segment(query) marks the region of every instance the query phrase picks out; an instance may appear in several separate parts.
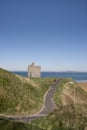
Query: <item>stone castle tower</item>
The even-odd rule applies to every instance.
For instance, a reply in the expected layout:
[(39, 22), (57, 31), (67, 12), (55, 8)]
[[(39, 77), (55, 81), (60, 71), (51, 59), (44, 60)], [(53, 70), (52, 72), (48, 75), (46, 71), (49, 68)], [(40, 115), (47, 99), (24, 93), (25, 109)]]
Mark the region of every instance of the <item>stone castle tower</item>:
[(31, 65), (28, 65), (28, 77), (40, 77), (41, 75), (41, 66), (35, 66), (34, 62), (33, 61)]

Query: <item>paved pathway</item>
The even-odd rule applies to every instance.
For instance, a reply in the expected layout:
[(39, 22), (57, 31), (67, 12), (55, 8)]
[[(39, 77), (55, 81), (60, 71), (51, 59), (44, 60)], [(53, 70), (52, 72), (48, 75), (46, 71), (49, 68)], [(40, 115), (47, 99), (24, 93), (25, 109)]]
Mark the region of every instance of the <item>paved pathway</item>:
[(60, 81), (61, 80), (56, 80), (58, 81), (54, 81), (56, 82), (52, 84), (44, 96), (43, 103), (43, 105), (40, 111), (37, 113), (33, 115), (27, 116), (10, 116), (7, 118), (14, 120), (26, 122), (28, 122), (34, 119), (39, 118), (43, 116), (45, 116), (49, 114), (51, 112), (56, 108), (56, 106), (53, 99), (54, 92), (56, 91), (57, 86)]
[(38, 113), (40, 114), (48, 114), (53, 111), (56, 107), (56, 105), (53, 99), (54, 91), (55, 93), (57, 85), (59, 82), (59, 80), (57, 81), (53, 84), (52, 84), (50, 88), (47, 92), (44, 97), (43, 106), (42, 110)]

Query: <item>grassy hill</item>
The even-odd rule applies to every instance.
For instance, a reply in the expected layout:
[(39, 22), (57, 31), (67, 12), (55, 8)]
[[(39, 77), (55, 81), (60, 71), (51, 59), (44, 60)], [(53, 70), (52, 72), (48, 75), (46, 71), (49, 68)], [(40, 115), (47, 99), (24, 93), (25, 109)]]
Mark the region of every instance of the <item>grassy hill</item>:
[(63, 78), (58, 86), (54, 96), (54, 99), (57, 106), (56, 110), (55, 110), (46, 117), (41, 118), (33, 121), (31, 123), (34, 125), (36, 125), (46, 130), (87, 130), (87, 92), (80, 88), (77, 83), (73, 81), (74, 80), (68, 78), (64, 78), (64, 80)]
[[(26, 130), (73, 130), (86, 130), (87, 128), (87, 92), (79, 86), (76, 82), (71, 79), (67, 78), (64, 78), (63, 80), (62, 78), (58, 86), (54, 95), (54, 100), (57, 106), (57, 108), (51, 113), (47, 116), (33, 121), (28, 124), (23, 123), (19, 122), (12, 121), (5, 118), (0, 117), (0, 130)], [(1, 69), (0, 70), (0, 115), (20, 115), (31, 114), (36, 112), (40, 109), (42, 105), (43, 97), (45, 93), (49, 87), (49, 83), (50, 85), (54, 80), (54, 78), (36, 78), (30, 79), (15, 75), (5, 70)]]
[[(30, 123), (32, 123), (32, 125), (37, 125), (39, 127), (44, 129), (45, 130), (87, 130), (87, 105), (83, 105), (83, 108), (80, 104), (76, 106), (78, 110), (76, 112), (76, 110), (74, 106), (75, 105), (71, 105), (63, 106), (59, 107), (47, 116), (36, 120), (34, 120)], [(84, 108), (85, 110), (85, 111), (83, 110)]]
[(38, 111), (42, 106), (43, 97), (45, 93), (49, 87), (49, 83), (52, 83), (53, 81), (53, 79), (51, 78), (38, 78), (30, 79), (15, 75), (7, 71), (0, 68), (0, 115), (4, 114), (5, 115), (24, 115), (29, 114), (27, 115), (34, 113)]
[(74, 104), (78, 104), (82, 105), (83, 104), (87, 104), (87, 92), (82, 89), (82, 88), (78, 86), (78, 83), (77, 83), (71, 79), (67, 78), (63, 78), (65, 79), (62, 79), (59, 86), (58, 86), (54, 96), (54, 99), (57, 106), (66, 105)]

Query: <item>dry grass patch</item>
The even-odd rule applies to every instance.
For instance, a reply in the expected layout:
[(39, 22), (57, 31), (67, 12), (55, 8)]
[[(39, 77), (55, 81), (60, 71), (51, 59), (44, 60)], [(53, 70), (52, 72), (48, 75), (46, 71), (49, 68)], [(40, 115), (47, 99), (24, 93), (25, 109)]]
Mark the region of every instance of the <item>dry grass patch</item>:
[(54, 96), (54, 99), (57, 106), (60, 106), (60, 104), (63, 105), (67, 105), (75, 103), (76, 104), (87, 104), (87, 92), (82, 89), (82, 87), (79, 87), (77, 83), (71, 79), (65, 78), (61, 80), (60, 84), (59, 84)]
[(79, 87), (80, 87), (85, 91), (87, 92), (87, 82), (80, 82), (82, 83), (77, 83)]
[(15, 76), (18, 77), (21, 81), (25, 83), (26, 82), (34, 87), (39, 87), (39, 84), (37, 84), (32, 80), (30, 78), (24, 77), (17, 75)]

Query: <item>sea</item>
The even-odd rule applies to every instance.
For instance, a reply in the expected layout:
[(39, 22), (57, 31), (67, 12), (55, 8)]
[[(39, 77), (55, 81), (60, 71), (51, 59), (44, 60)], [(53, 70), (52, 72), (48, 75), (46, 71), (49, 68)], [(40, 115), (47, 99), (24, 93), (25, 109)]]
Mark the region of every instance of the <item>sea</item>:
[[(41, 72), (41, 77), (49, 77), (62, 78), (71, 78), (77, 82), (87, 82), (87, 72)], [(12, 71), (12, 73), (23, 76), (24, 77), (28, 77), (28, 72), (26, 71)]]

